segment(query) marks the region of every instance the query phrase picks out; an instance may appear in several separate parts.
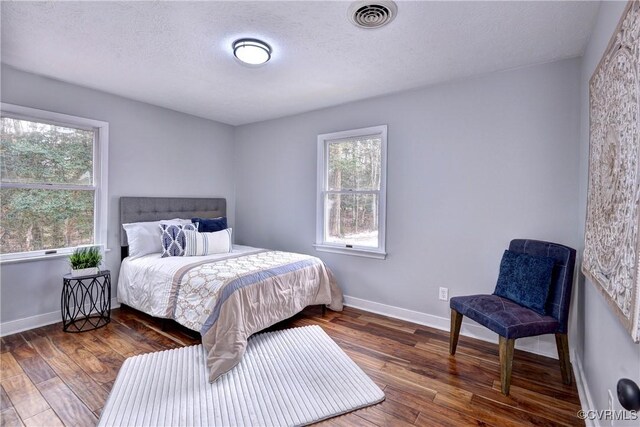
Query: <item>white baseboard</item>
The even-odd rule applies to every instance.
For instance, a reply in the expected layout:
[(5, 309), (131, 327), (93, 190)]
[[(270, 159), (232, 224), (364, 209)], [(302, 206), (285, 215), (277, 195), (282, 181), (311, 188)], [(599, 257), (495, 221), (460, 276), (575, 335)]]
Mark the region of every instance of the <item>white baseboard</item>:
[[(344, 300), (345, 305), (360, 309), (366, 311), (423, 325), (446, 331), (450, 331), (450, 319), (425, 313), (402, 308), (362, 299), (345, 295)], [(533, 337), (516, 340), (516, 348), (533, 353), (556, 359), (558, 358), (555, 345), (550, 345), (536, 337)], [(472, 321), (464, 319), (460, 332), (462, 335), (494, 343), (498, 343), (498, 335), (486, 328)]]
[[(58, 311), (47, 313), (37, 315), (21, 319), (0, 323), (0, 337), (9, 335), (40, 327), (56, 323), (62, 321), (60, 309)], [(120, 304), (115, 297), (111, 302), (111, 309), (118, 308)]]
[[(574, 350), (572, 363), (576, 385), (578, 391), (582, 409), (585, 411), (596, 409), (586, 378), (582, 365), (582, 363), (576, 352)], [(596, 421), (588, 419), (586, 419), (585, 423), (587, 427), (597, 427)]]

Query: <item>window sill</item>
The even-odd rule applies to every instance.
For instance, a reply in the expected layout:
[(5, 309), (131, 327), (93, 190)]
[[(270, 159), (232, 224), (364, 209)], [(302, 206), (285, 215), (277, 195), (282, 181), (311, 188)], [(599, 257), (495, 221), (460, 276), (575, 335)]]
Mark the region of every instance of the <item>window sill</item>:
[(318, 251), (322, 252), (337, 253), (347, 255), (357, 256), (376, 259), (386, 259), (387, 253), (375, 250), (370, 250), (359, 248), (351, 248), (341, 247), (319, 244), (313, 244), (314, 248)]
[[(19, 263), (34, 261), (38, 261), (54, 259), (67, 258), (73, 253), (73, 250), (69, 250), (67, 251), (60, 251), (56, 253), (48, 254), (43, 254), (19, 257), (20, 258), (2, 258), (0, 255), (0, 265)], [(110, 252), (112, 249), (105, 249), (104, 252)]]

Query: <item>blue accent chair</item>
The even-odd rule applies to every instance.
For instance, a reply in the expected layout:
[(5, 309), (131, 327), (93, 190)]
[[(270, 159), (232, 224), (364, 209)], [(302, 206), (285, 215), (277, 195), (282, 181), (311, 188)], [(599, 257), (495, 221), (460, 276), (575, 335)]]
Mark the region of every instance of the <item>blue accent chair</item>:
[(454, 297), (450, 300), (451, 313), (450, 354), (455, 355), (462, 319), (466, 316), (495, 332), (499, 335), (499, 351), (501, 371), (501, 390), (504, 395), (509, 395), (514, 344), (516, 339), (545, 334), (555, 334), (563, 382), (571, 385), (571, 369), (569, 355), (567, 329), (575, 262), (576, 251), (569, 247), (549, 242), (523, 239), (517, 239), (510, 242), (509, 251), (553, 258), (556, 262), (553, 271), (549, 293), (544, 315), (522, 306), (508, 299), (495, 295), (477, 295)]

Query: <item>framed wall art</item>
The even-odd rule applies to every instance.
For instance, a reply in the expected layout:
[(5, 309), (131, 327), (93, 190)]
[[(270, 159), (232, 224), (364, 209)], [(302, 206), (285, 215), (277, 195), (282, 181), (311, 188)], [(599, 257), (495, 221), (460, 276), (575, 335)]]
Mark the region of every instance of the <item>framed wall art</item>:
[(590, 81), (589, 88), (590, 132), (588, 194), (585, 233), (585, 246), (582, 270), (600, 291), (635, 342), (640, 341), (639, 320), (640, 309), (639, 270), (640, 236), (639, 232), (640, 212), (640, 34), (640, 1), (630, 1), (626, 8), (606, 50)]

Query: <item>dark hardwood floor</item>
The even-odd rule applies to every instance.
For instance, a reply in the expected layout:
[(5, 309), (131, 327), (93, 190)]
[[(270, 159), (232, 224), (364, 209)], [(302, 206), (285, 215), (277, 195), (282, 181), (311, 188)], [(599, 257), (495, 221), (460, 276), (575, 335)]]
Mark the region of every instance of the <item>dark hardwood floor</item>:
[[(300, 314), (271, 328), (274, 329), (319, 324), (363, 370), (385, 391), (386, 400), (382, 403), (322, 422), (326, 426), (395, 426), (410, 425), (433, 426), (486, 425), (503, 426), (540, 425), (584, 425), (576, 416), (580, 406), (576, 387), (562, 385), (558, 361), (515, 350), (511, 395), (507, 398), (500, 393), (498, 345), (461, 337), (455, 358), (448, 355), (448, 333), (350, 308), (341, 313), (327, 312), (323, 318), (318, 307), (310, 307)], [(53, 426), (57, 425), (78, 426), (95, 425), (121, 365), (126, 358), (138, 354), (199, 343), (199, 339), (191, 337), (173, 324), (163, 331), (161, 321), (127, 308), (113, 310), (112, 321), (108, 326), (91, 332), (72, 334), (62, 332), (60, 323), (1, 338), (0, 415), (2, 425)]]

